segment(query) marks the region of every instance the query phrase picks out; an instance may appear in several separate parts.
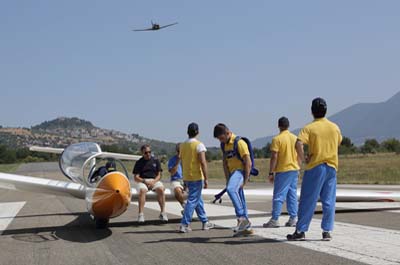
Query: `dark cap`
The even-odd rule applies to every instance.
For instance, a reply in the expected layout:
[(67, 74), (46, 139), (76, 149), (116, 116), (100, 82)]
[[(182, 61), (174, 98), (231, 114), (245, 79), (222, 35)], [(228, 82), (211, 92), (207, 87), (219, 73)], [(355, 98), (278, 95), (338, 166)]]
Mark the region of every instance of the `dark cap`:
[(281, 128), (285, 129), (289, 128), (290, 123), (289, 122), (288, 118), (286, 117), (281, 117), (278, 121), (278, 126)]
[(190, 136), (195, 136), (197, 135), (199, 131), (199, 128), (198, 124), (193, 122), (194, 123), (190, 123), (188, 126), (188, 128), (187, 132), (189, 135)]
[(327, 105), (326, 101), (322, 98), (318, 97), (319, 98), (315, 98), (312, 102), (312, 106), (311, 108), (312, 112), (316, 118), (321, 118), (325, 116), (327, 111)]

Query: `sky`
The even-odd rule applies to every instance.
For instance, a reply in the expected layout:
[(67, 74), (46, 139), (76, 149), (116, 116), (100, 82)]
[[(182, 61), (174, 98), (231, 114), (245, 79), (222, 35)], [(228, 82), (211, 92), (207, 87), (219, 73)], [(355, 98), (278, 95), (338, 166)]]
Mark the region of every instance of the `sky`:
[[(175, 142), (185, 139), (187, 124), (195, 120), (200, 126), (200, 139), (210, 146), (219, 144), (212, 136), (213, 125), (220, 122), (226, 123), (235, 133), (253, 139), (277, 133), (277, 119), (284, 115), (290, 119), (292, 128), (298, 128), (311, 121), (310, 108), (311, 100), (319, 95), (327, 100), (329, 114), (333, 114), (353, 104), (361, 102), (382, 102), (400, 91), (400, 15), (400, 0), (277, 1), (256, 0), (248, 1), (186, 1), (182, 0), (156, 1), (90, 1), (18, 0), (20, 1), (0, 1), (0, 125), (27, 127), (62, 116), (83, 118), (102, 128), (115, 129), (156, 139)], [(132, 32), (134, 28), (148, 27), (151, 20), (163, 24), (179, 22), (176, 26), (153, 32)]]

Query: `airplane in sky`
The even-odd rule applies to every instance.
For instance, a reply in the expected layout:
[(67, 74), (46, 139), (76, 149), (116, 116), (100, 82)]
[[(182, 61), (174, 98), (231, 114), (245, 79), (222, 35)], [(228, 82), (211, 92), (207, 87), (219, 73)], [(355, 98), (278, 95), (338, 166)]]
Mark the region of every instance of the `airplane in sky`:
[[(62, 196), (68, 196), (85, 200), (88, 211), (94, 219), (97, 228), (103, 228), (107, 226), (110, 219), (125, 213), (131, 203), (138, 200), (137, 190), (130, 187), (133, 181), (121, 160), (137, 161), (141, 156), (115, 153), (103, 152), (98, 144), (90, 142), (83, 142), (70, 145), (64, 149), (60, 148), (38, 147), (34, 146), (29, 149), (33, 151), (61, 154), (59, 161), (60, 171), (71, 181), (63, 181), (4, 173), (0, 173), (0, 188), (4, 189), (25, 191)], [(337, 201), (344, 202), (375, 202), (380, 201), (389, 202), (400, 201), (400, 191), (386, 191), (351, 189), (337, 189)], [(245, 189), (246, 198), (271, 198), (273, 194), (273, 188), (255, 189)], [(204, 189), (202, 194), (214, 203), (221, 200), (224, 193), (219, 189)], [(167, 188), (165, 192), (166, 200), (171, 201), (175, 198), (172, 190)], [(146, 200), (156, 200), (157, 196), (154, 192), (149, 192)]]
[(160, 24), (155, 23), (154, 24), (152, 20), (151, 22), (152, 26), (151, 28), (141, 29), (135, 29), (132, 31), (154, 31), (158, 30), (178, 24), (177, 22), (175, 23), (170, 24), (162, 26), (158, 25)]

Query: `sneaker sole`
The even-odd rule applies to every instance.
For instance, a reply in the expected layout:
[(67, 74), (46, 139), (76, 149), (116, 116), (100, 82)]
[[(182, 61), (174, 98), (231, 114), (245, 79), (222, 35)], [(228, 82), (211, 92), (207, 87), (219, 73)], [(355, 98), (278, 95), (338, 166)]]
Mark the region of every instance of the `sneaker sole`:
[(280, 226), (264, 226), (263, 224), (263, 228), (280, 228)]
[(297, 239), (291, 239), (287, 238), (288, 241), (306, 241), (306, 239), (305, 238)]
[(252, 230), (246, 230), (239, 232), (236, 233), (232, 236), (235, 237), (248, 237), (254, 235), (254, 230), (250, 229)]

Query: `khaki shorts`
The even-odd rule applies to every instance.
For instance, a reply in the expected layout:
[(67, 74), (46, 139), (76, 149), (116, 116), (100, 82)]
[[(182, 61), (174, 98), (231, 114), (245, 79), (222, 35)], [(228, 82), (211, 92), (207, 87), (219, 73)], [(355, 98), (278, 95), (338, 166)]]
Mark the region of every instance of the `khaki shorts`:
[(180, 188), (180, 189), (184, 190), (183, 182), (178, 180), (176, 181), (171, 181), (171, 184), (174, 191), (176, 188)]
[[(144, 183), (140, 182), (134, 182), (134, 186), (139, 194), (140, 190), (145, 190), (147, 193), (149, 190), (148, 188)], [(164, 188), (163, 182), (159, 181), (155, 183), (152, 189), (152, 191), (156, 191), (155, 190), (160, 188)], [(149, 180), (145, 180), (146, 182), (151, 181), (151, 179), (147, 179)]]

